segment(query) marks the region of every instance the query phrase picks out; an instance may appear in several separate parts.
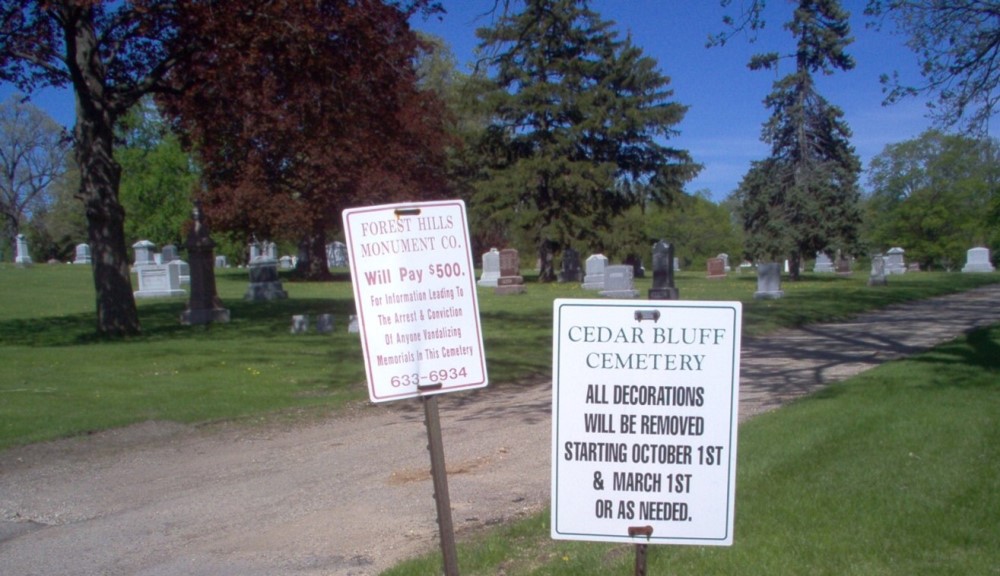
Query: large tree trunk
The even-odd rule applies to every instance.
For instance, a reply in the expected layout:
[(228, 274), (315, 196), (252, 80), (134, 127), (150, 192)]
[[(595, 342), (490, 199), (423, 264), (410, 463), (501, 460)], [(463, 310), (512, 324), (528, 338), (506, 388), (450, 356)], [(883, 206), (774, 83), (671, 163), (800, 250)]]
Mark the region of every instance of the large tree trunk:
[(296, 273), (301, 277), (307, 280), (327, 281), (333, 278), (329, 270), (326, 249), (326, 233), (322, 223), (316, 223), (313, 227), (313, 231), (300, 240), (299, 249), (299, 258), (296, 268)]
[(538, 253), (539, 263), (539, 273), (538, 282), (555, 282), (557, 278), (555, 267), (555, 249), (559, 245), (548, 240), (542, 240), (539, 245)]
[(99, 126), (102, 122), (78, 116), (76, 135), (76, 155), (81, 174), (79, 197), (83, 201), (87, 217), (88, 241), (92, 251), (92, 265), (96, 295), (97, 329), (102, 335), (119, 336), (136, 334), (141, 331), (132, 287), (124, 229), (125, 212), (118, 199), (120, 168), (112, 156), (112, 126)]

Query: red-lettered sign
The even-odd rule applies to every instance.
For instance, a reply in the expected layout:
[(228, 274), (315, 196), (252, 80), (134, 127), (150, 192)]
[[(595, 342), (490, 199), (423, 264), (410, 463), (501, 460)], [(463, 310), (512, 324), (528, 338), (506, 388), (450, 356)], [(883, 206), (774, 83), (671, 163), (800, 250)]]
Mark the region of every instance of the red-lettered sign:
[(464, 202), (455, 200), (372, 206), (344, 210), (343, 217), (355, 300), (371, 401), (381, 402), (443, 392), (478, 388), (488, 385), (473, 263)]

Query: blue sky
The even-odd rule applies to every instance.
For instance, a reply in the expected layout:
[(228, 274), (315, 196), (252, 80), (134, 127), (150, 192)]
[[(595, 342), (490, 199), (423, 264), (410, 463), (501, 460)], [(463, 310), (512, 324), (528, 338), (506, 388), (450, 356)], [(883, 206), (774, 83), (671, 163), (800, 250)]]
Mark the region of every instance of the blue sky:
[[(714, 200), (723, 200), (737, 185), (753, 160), (765, 158), (769, 150), (759, 139), (761, 125), (769, 115), (762, 103), (776, 77), (773, 72), (752, 72), (745, 66), (752, 54), (767, 51), (789, 52), (793, 47), (793, 38), (781, 25), (790, 18), (791, 4), (780, 0), (768, 2), (767, 25), (754, 44), (745, 37), (735, 37), (725, 47), (705, 48), (707, 37), (722, 30), (723, 11), (717, 0), (591, 0), (591, 7), (605, 19), (616, 22), (620, 35), (631, 34), (635, 44), (659, 63), (660, 71), (671, 79), (672, 100), (690, 107), (684, 120), (676, 127), (681, 133), (667, 144), (689, 151), (695, 161), (705, 166), (700, 175), (686, 186), (687, 193), (708, 190)], [(858, 64), (854, 70), (819, 79), (821, 91), (827, 100), (841, 108), (854, 135), (852, 142), (865, 165), (887, 145), (914, 138), (930, 126), (924, 100), (912, 99), (884, 108), (879, 75), (898, 70), (906, 79), (918, 80), (916, 56), (904, 45), (905, 38), (890, 32), (869, 30), (862, 12), (865, 0), (844, 0), (842, 4), (851, 12), (851, 24), (855, 42), (848, 48)], [(415, 28), (443, 37), (452, 48), (461, 69), (473, 61), (476, 28), (490, 25), (494, 0), (442, 0), (448, 13), (439, 18), (414, 20)], [(73, 125), (73, 98), (67, 91), (46, 91), (35, 94), (31, 100), (65, 126)], [(11, 91), (10, 85), (1, 85), (0, 98), (6, 98)]]
[[(722, 200), (735, 189), (753, 161), (767, 156), (769, 148), (759, 140), (761, 126), (770, 115), (762, 103), (776, 77), (773, 72), (751, 71), (745, 66), (753, 53), (773, 51), (787, 53), (794, 49), (794, 38), (781, 26), (791, 17), (791, 3), (780, 0), (767, 2), (766, 26), (753, 44), (744, 36), (736, 36), (724, 47), (705, 48), (708, 36), (723, 31), (722, 19), (725, 13), (717, 0), (591, 0), (591, 8), (605, 20), (614, 21), (621, 36), (631, 33), (633, 43), (658, 62), (661, 73), (670, 78), (674, 101), (690, 107), (684, 120), (676, 127), (681, 133), (667, 144), (689, 151), (695, 161), (705, 166), (699, 176), (685, 187), (688, 193), (709, 189), (714, 200)], [(884, 108), (879, 75), (898, 70), (904, 78), (919, 79), (916, 57), (904, 44), (905, 38), (886, 30), (874, 31), (864, 25), (871, 20), (863, 15), (864, 0), (845, 0), (841, 3), (851, 14), (853, 42), (847, 51), (856, 59), (855, 69), (819, 79), (820, 91), (828, 101), (841, 108), (854, 135), (852, 142), (865, 165), (887, 145), (916, 137), (933, 123), (925, 117), (926, 101), (913, 99)], [(416, 21), (413, 26), (446, 39), (462, 68), (473, 61), (476, 28), (491, 25), (491, 15), (483, 15), (492, 8), (495, 0), (442, 0), (448, 13), (440, 20)], [(782, 76), (791, 70), (783, 67), (779, 72)]]

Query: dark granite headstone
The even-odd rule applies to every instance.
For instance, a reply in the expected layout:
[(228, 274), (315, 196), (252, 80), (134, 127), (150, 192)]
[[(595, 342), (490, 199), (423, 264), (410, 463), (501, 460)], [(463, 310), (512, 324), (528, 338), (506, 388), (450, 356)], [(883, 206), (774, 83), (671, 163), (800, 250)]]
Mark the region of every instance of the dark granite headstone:
[(560, 282), (579, 282), (581, 278), (581, 266), (579, 253), (571, 248), (566, 248), (563, 253), (562, 264), (562, 268), (558, 280)]
[(653, 283), (647, 297), (652, 300), (679, 300), (679, 292), (674, 283), (674, 247), (665, 241), (661, 240), (654, 245), (652, 251)]

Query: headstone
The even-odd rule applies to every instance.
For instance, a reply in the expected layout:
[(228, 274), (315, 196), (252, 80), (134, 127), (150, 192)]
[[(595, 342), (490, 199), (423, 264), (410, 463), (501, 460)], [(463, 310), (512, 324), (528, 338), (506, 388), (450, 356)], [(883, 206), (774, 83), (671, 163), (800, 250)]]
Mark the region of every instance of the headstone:
[(261, 250), (260, 245), (256, 242), (252, 242), (249, 246), (249, 262), (252, 262), (256, 260), (261, 257)]
[(154, 254), (155, 246), (150, 240), (140, 240), (133, 245), (135, 259), (133, 264), (133, 268), (138, 268), (147, 265), (156, 265)]
[(294, 269), (294, 262), (292, 257), (288, 255), (284, 255), (278, 260), (279, 264), (279, 268), (285, 270)]
[[(920, 272), (921, 270), (919, 262), (912, 262), (906, 265), (906, 270), (909, 272)], [(950, 271), (950, 267), (949, 266), (948, 271)]]
[(754, 299), (777, 299), (783, 297), (783, 292), (780, 287), (781, 273), (780, 265), (776, 262), (758, 263), (757, 270), (757, 290), (754, 294)]
[(607, 258), (602, 254), (593, 254), (585, 261), (585, 273), (582, 288), (586, 290), (603, 290), (605, 285), (605, 270), (607, 266)]
[(990, 259), (990, 250), (985, 247), (976, 247), (968, 250), (966, 264), (962, 267), (962, 272), (973, 273), (994, 272), (995, 268)]
[(193, 325), (200, 325), (212, 323), (228, 323), (230, 319), (230, 311), (224, 307), (217, 294), (214, 267), (214, 242), (211, 238), (207, 223), (203, 220), (200, 203), (196, 202), (192, 212), (193, 225), (188, 234), (186, 245), (190, 262), (190, 295), (187, 308), (182, 314), (180, 320), (182, 324)]
[(278, 275), (278, 264), (276, 260), (261, 256), (249, 264), (250, 284), (244, 296), (245, 300), (255, 301), (284, 299), (289, 296), (284, 289)]
[(173, 244), (168, 244), (162, 248), (160, 255), (160, 263), (163, 264), (169, 264), (169, 263), (179, 259), (177, 248)]
[(885, 258), (885, 274), (904, 274), (906, 271), (906, 267), (904, 259), (904, 255), (905, 251), (899, 247), (895, 247), (889, 250)]
[(74, 264), (92, 264), (91, 253), (89, 245), (85, 243), (77, 244), (75, 251)]
[(871, 269), (870, 276), (868, 280), (868, 286), (883, 286), (887, 285), (887, 280), (885, 268), (886, 260), (884, 256), (880, 253), (875, 253), (871, 259)]
[(719, 279), (727, 277), (726, 271), (725, 262), (722, 258), (717, 257), (707, 259), (707, 278), (712, 279)]
[(227, 258), (225, 255), (216, 255), (215, 258), (215, 268), (228, 268), (229, 266)]
[(496, 287), (500, 274), (500, 256), (499, 251), (495, 248), (491, 248), (490, 251), (482, 255), (482, 273), (477, 285), (487, 287)]
[(358, 320), (357, 315), (349, 315), (348, 326), (348, 333), (359, 333), (359, 324)]
[(334, 318), (333, 314), (318, 314), (316, 325), (317, 332), (321, 334), (329, 334), (333, 332), (334, 328)]
[(33, 262), (30, 256), (26, 238), (23, 234), (17, 234), (16, 239), (15, 264), (19, 266), (31, 266)]
[(497, 285), (494, 289), (495, 294), (500, 295), (520, 294), (525, 292), (525, 288), (523, 284), (523, 278), (520, 274), (520, 263), (518, 251), (515, 249), (503, 249), (499, 253), (500, 276), (497, 280)]
[(185, 296), (186, 292), (180, 286), (179, 267), (152, 263), (136, 267), (139, 289), (133, 294), (137, 298), (151, 298)]
[(614, 298), (636, 298), (640, 293), (634, 289), (633, 277), (634, 269), (633, 265), (613, 265), (606, 267), (604, 275), (605, 279), (605, 289), (599, 292), (602, 297)]
[(675, 272), (679, 272), (681, 271), (680, 260), (678, 257), (674, 257), (673, 260), (673, 271)]
[(558, 280), (560, 282), (580, 282), (580, 278), (581, 266), (579, 257), (579, 253), (571, 248), (566, 248), (563, 253), (562, 264), (562, 268)]
[(187, 262), (179, 259), (176, 259), (166, 264), (168, 266), (173, 266), (177, 268), (179, 280), (181, 285), (190, 285), (190, 268)]
[(273, 242), (268, 241), (264, 243), (264, 256), (269, 259), (274, 260), (278, 260), (277, 245)]
[(308, 333), (309, 321), (308, 315), (293, 315), (290, 333), (295, 335)]
[(727, 274), (731, 269), (729, 263), (729, 255), (725, 253), (721, 253), (716, 256), (723, 261), (723, 269)]
[(339, 241), (335, 241), (327, 245), (328, 268), (341, 267), (345, 267), (349, 265), (347, 248), (345, 244)]
[(635, 255), (630, 255), (625, 259), (624, 264), (631, 265), (633, 268), (633, 278), (645, 278), (645, 269), (643, 265), (640, 257)]
[(816, 258), (813, 270), (814, 273), (833, 273), (835, 270), (833, 262), (825, 252), (820, 251), (816, 253)]
[(653, 274), (652, 287), (648, 292), (648, 300), (679, 300), (679, 292), (674, 283), (674, 268), (678, 259), (674, 256), (674, 249), (672, 245), (660, 239), (652, 248), (652, 260)]
[(852, 272), (852, 264), (850, 259), (840, 255), (837, 259), (835, 265), (835, 270), (837, 274), (842, 275), (850, 275)]

